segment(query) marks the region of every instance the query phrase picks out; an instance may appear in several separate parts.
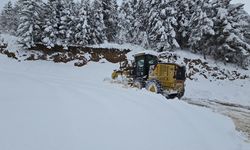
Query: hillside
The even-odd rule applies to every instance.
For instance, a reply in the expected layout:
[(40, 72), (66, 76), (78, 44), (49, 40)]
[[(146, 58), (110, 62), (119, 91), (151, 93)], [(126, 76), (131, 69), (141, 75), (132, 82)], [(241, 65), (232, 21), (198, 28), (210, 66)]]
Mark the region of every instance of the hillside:
[[(228, 150), (249, 149), (250, 145), (246, 137), (248, 130), (248, 122), (242, 126), (241, 121), (235, 122), (234, 114), (223, 106), (215, 105), (219, 102), (239, 105), (238, 110), (247, 114), (239, 115), (237, 119), (246, 121), (250, 118), (241, 117), (249, 114), (249, 88), (250, 84), (249, 70), (235, 69), (235, 66), (225, 65), (208, 58), (204, 60), (202, 56), (179, 50), (175, 53), (161, 53), (163, 60), (186, 64), (189, 73), (193, 70), (197, 71), (186, 80), (186, 92), (182, 100), (168, 100), (160, 95), (151, 93), (145, 90), (140, 90), (119, 84), (114, 84), (104, 79), (110, 78), (111, 71), (120, 65), (108, 62), (103, 55), (99, 55), (101, 59), (95, 62), (90, 58), (94, 55), (86, 53), (81, 54), (88, 62), (80, 68), (73, 65), (79, 60), (72, 60), (67, 63), (59, 62), (55, 63), (48, 55), (47, 60), (26, 60), (31, 56), (38, 58), (43, 53), (36, 51), (24, 51), (17, 45), (15, 37), (4, 35), (5, 39), (8, 43), (7, 51), (14, 53), (17, 59), (10, 59), (5, 55), (0, 54), (0, 98), (0, 117), (1, 121), (0, 128), (0, 149), (5, 150), (10, 149), (14, 150), (53, 149), (76, 149), (115, 149), (142, 149), (146, 150), (159, 149), (173, 149), (177, 150), (190, 149), (195, 150), (206, 149), (213, 150), (222, 149)], [(95, 48), (131, 49), (126, 58), (131, 59), (133, 54), (145, 49), (128, 44), (122, 45), (107, 44), (91, 46)], [(232, 79), (229, 74), (235, 70), (242, 76), (246, 76), (245, 80), (240, 78)], [(210, 68), (218, 67), (214, 70), (204, 69), (203, 63)], [(68, 56), (69, 53), (56, 52), (56, 54)], [(223, 73), (217, 70), (221, 70), (228, 76), (222, 79)], [(220, 78), (213, 76), (217, 71)], [(187, 103), (190, 103), (204, 107), (198, 107)], [(225, 116), (231, 116), (232, 120)], [(237, 131), (245, 131), (244, 133)], [(214, 112), (219, 112), (223, 115)]]

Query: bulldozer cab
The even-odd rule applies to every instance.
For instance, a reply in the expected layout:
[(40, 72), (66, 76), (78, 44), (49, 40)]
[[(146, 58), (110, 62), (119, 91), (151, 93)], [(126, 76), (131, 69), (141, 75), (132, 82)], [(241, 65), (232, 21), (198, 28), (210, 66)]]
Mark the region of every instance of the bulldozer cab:
[(142, 54), (138, 54), (134, 56), (135, 59), (134, 78), (139, 78), (148, 79), (149, 72), (150, 68), (150, 66), (155, 65), (158, 63), (158, 57), (154, 55), (141, 53)]

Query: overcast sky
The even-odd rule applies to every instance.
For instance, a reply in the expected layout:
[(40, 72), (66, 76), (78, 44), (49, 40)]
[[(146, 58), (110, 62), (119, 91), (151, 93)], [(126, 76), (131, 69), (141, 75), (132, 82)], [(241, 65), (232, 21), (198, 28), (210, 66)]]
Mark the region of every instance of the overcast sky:
[[(250, 0), (232, 0), (233, 3), (241, 3), (245, 4), (245, 9), (250, 15)], [(2, 10), (2, 8), (9, 0), (0, 0), (0, 10)], [(119, 4), (120, 3), (121, 3), (122, 0), (117, 0)], [(16, 0), (10, 0), (13, 1), (13, 2)]]

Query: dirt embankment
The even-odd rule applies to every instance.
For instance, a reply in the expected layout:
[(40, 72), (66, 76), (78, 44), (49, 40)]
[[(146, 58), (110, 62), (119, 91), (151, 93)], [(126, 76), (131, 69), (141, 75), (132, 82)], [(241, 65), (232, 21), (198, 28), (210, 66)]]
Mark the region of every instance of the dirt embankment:
[(6, 49), (6, 47), (0, 49), (0, 53), (6, 55), (11, 58), (17, 59), (21, 57), (25, 59), (24, 60), (28, 61), (39, 60), (44, 60), (53, 61), (56, 63), (66, 63), (71, 61), (75, 61), (74, 65), (80, 67), (85, 65), (90, 61), (98, 62), (102, 59), (104, 59), (112, 63), (116, 63), (124, 61), (127, 59), (126, 54), (131, 51), (127, 49), (126, 49), (104, 48), (83, 47), (77, 46), (71, 46), (67, 48), (69, 49), (65, 49), (61, 46), (56, 46), (52, 48), (47, 48), (46, 46), (42, 45), (38, 45), (35, 47), (30, 48), (28, 53), (20, 55), (19, 56), (17, 51), (17, 53), (11, 52)]
[[(132, 50), (128, 49), (103, 48), (84, 47), (78, 46), (69, 46), (68, 49), (64, 49), (63, 46), (56, 46), (52, 48), (47, 48), (46, 46), (38, 44), (36, 47), (30, 48), (26, 54), (18, 55), (18, 53), (9, 52), (6, 48), (1, 48), (0, 53), (4, 54), (11, 58), (18, 59), (22, 56), (22, 59), (31, 61), (34, 60), (44, 60), (53, 61), (56, 63), (66, 63), (74, 60), (74, 65), (80, 67), (86, 65), (89, 61), (93, 61), (97, 62), (105, 58), (108, 62), (117, 63), (127, 60), (126, 54)], [(159, 57), (160, 59), (170, 63), (176, 63), (180, 62), (186, 66), (186, 75), (189, 80), (195, 80), (200, 76), (210, 81), (215, 80), (232, 80), (245, 79), (250, 77), (249, 75), (243, 74), (235, 70), (230, 70), (216, 66), (205, 61), (200, 59), (194, 59), (181, 57), (177, 55), (173, 52), (166, 52), (161, 54)]]
[[(68, 57), (64, 59), (62, 59), (63, 63), (64, 61), (67, 62), (75, 59), (79, 59), (80, 57), (84, 57), (85, 54), (87, 54), (91, 55), (90, 58), (91, 61), (98, 61), (103, 58), (110, 62), (114, 63), (118, 63), (119, 62), (124, 61), (127, 59), (126, 54), (131, 51), (129, 49), (125, 49), (105, 48), (97, 48), (89, 47), (73, 46), (69, 46), (68, 49), (65, 50), (62, 46), (56, 46), (52, 48), (47, 48), (46, 46), (42, 45), (38, 45), (35, 47), (29, 49), (43, 52), (43, 54), (48, 56), (52, 56), (52, 58), (59, 59), (58, 56), (64, 57)], [(56, 54), (56, 55), (53, 54), (57, 53)]]

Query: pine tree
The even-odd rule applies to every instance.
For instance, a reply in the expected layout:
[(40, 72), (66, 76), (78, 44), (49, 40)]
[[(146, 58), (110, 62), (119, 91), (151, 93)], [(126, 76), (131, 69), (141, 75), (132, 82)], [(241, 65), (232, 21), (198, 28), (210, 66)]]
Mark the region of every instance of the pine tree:
[(90, 29), (91, 31), (90, 22), (90, 4), (89, 0), (81, 0), (81, 3), (79, 5), (80, 7), (78, 8), (79, 12), (77, 14), (75, 30), (75, 43), (79, 45), (86, 45), (90, 43)]
[(148, 32), (150, 41), (150, 45), (154, 48), (159, 51), (172, 50), (179, 47), (179, 45), (176, 40), (176, 37), (175, 26), (177, 26), (176, 17), (175, 5), (175, 1), (163, 0), (150, 0), (150, 7), (151, 9), (149, 15), (149, 23)]
[(102, 1), (98, 0), (94, 0), (93, 5), (92, 3), (91, 18), (91, 36), (90, 34), (91, 39), (90, 44), (99, 44), (105, 42), (107, 39), (107, 37), (105, 33), (107, 27), (105, 25), (104, 20), (104, 16), (103, 11), (104, 13), (104, 7)]
[(109, 42), (114, 42), (116, 40), (118, 24), (118, 8), (117, 1), (115, 0), (100, 0), (102, 1), (103, 11), (103, 19), (105, 26), (106, 27), (104, 31), (105, 31), (105, 35), (106, 35), (108, 43)]
[(21, 0), (17, 0), (14, 5), (13, 10), (14, 10), (13, 19), (15, 20), (14, 25), (14, 33), (13, 33), (16, 37), (17, 35), (17, 31), (19, 24), (20, 26), (21, 18), (20, 20), (21, 17), (22, 5), (20, 1), (23, 1)]
[(125, 42), (130, 43), (137, 44), (145, 47), (149, 47), (147, 30), (148, 18), (148, 12), (147, 1), (145, 0), (124, 0), (122, 3), (121, 7), (119, 9), (119, 16), (118, 21), (119, 19), (118, 28), (118, 41), (121, 43)]
[[(246, 19), (247, 23), (246, 30), (249, 31), (250, 31), (250, 15), (245, 16), (248, 17)], [(249, 32), (245, 32), (247, 33), (244, 33), (245, 37), (246, 37), (247, 43), (250, 43), (250, 33)], [(245, 14), (248, 14), (246, 13), (248, 12), (244, 11)]]
[(208, 52), (205, 51), (209, 48), (209, 45), (211, 38), (215, 33), (214, 29), (213, 14), (211, 11), (212, 7), (211, 2), (210, 4), (209, 0), (198, 0), (196, 1), (195, 2), (195, 7), (196, 5), (195, 11), (192, 16), (190, 20), (191, 24), (190, 36), (188, 40), (188, 44), (192, 50), (196, 52), (198, 51), (204, 54), (204, 57)]
[(118, 18), (119, 22), (118, 23), (118, 33), (117, 38), (118, 36), (118, 42), (121, 43), (129, 43), (131, 40), (132, 35), (131, 32), (133, 30), (132, 26), (132, 22), (135, 20), (134, 11), (134, 6), (131, 0), (123, 0), (123, 1), (119, 9), (119, 13), (120, 11)]
[(181, 48), (188, 48), (188, 41), (190, 36), (191, 24), (191, 20), (190, 20), (193, 14), (194, 11), (195, 13), (195, 5), (194, 0), (176, 0), (176, 11), (178, 12), (176, 17), (177, 21), (176, 32), (176, 39)]
[(230, 4), (230, 1), (226, 1), (218, 0), (214, 3), (214, 9), (218, 10), (217, 11), (215, 18), (215, 35), (213, 38), (213, 42), (215, 42), (210, 44), (213, 45), (214, 51), (213, 49), (212, 54), (216, 59), (220, 59), (223, 60), (227, 62), (236, 63), (243, 67), (247, 66), (249, 62), (245, 62), (247, 61), (250, 55), (250, 46), (245, 35), (246, 35), (247, 30), (247, 26), (249, 25), (247, 22), (247, 18), (248, 14), (245, 13), (243, 9), (244, 4)]
[(75, 4), (73, 0), (64, 0), (62, 1), (63, 9), (61, 12), (61, 25), (59, 29), (59, 33), (63, 34), (62, 35), (62, 45), (63, 45), (65, 49), (67, 49), (69, 45), (74, 44), (75, 29), (76, 23), (76, 14), (74, 10)]
[(134, 6), (133, 9), (133, 16), (134, 20), (132, 20), (131, 25), (132, 28), (131, 29), (129, 34), (131, 35), (130, 42), (134, 44), (140, 45), (144, 47), (149, 47), (148, 34), (147, 35), (148, 23), (148, 16), (149, 8), (147, 5), (147, 1), (143, 0), (132, 0), (131, 3), (132, 6)]
[(41, 27), (43, 19), (42, 21), (41, 13), (42, 14), (43, 14), (41, 6), (42, 6), (42, 1), (40, 0), (23, 0), (19, 2), (21, 2), (22, 6), (20, 17), (20, 24), (17, 31), (20, 38), (20, 40), (19, 42), (25, 47), (29, 48), (33, 46), (35, 46), (35, 44), (41, 42), (42, 27)]
[(42, 40), (43, 44), (47, 46), (49, 48), (53, 47), (57, 45), (61, 44), (59, 37), (59, 30), (61, 17), (61, 13), (60, 11), (62, 8), (61, 0), (48, 0), (48, 1), (45, 7), (47, 8), (45, 12), (45, 20), (43, 28), (44, 28), (43, 38)]
[(14, 34), (16, 30), (16, 27), (15, 12), (11, 1), (9, 1), (3, 8), (3, 10), (0, 16), (0, 21), (1, 19), (0, 25), (0, 29), (5, 32), (12, 34)]
[(73, 0), (49, 0), (46, 6), (47, 8), (45, 14), (45, 23), (43, 27), (44, 29), (43, 39), (43, 43), (48, 47), (63, 46), (66, 50), (70, 44), (73, 44), (74, 40), (75, 32), (74, 34), (75, 18), (76, 15), (74, 11), (73, 11), (75, 6)]

